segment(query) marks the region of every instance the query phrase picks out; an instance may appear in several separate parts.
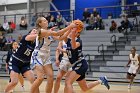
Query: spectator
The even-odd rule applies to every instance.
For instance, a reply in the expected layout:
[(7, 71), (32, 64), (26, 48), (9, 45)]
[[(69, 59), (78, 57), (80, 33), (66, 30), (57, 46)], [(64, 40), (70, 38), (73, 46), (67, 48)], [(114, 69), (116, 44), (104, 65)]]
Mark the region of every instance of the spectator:
[(50, 28), (56, 25), (56, 20), (53, 15), (52, 15), (50, 19), (50, 21), (48, 25), (49, 29)]
[(119, 34), (120, 33), (124, 31), (124, 30), (130, 28), (130, 30), (133, 30), (133, 27), (131, 23), (126, 16), (125, 19), (121, 22), (121, 26), (118, 27)]
[(37, 19), (37, 15), (38, 14), (34, 13), (32, 19), (32, 21), (31, 26), (35, 26), (35, 24)]
[(93, 14), (91, 14), (89, 19), (88, 26), (85, 28), (88, 30), (93, 30), (94, 29), (93, 26), (94, 22), (94, 18)]
[(5, 48), (6, 46), (6, 50), (9, 50), (11, 47), (11, 43), (12, 45), (13, 41), (15, 41), (11, 35), (10, 35), (7, 40), (6, 44)]
[(45, 14), (45, 17), (49, 24), (51, 18), (51, 14), (49, 13), (48, 12), (46, 16)]
[(9, 32), (9, 25), (7, 21), (8, 20), (5, 20), (2, 27), (3, 27), (3, 28), (5, 32)]
[(5, 33), (5, 31), (1, 24), (0, 25), (0, 34), (1, 32), (0, 36), (1, 35)]
[(57, 17), (56, 22), (59, 29), (61, 29), (61, 27), (63, 24), (63, 19), (61, 15), (57, 15)]
[(20, 26), (20, 30), (26, 30), (28, 25), (27, 24), (26, 18), (23, 16), (21, 18)]
[(111, 22), (110, 32), (112, 32), (116, 30), (117, 26), (116, 22), (113, 20)]
[(97, 17), (98, 14), (99, 16), (99, 14), (96, 9), (95, 7), (93, 10), (93, 13), (92, 13), (94, 17)]
[(86, 7), (83, 13), (83, 20), (81, 21), (86, 21), (84, 22), (88, 23), (89, 18), (91, 14)]
[(99, 26), (99, 29), (104, 29), (103, 20), (102, 22), (102, 18), (98, 13), (97, 18)]
[(17, 38), (17, 43), (19, 43), (22, 38), (22, 35), (20, 33)]
[(7, 40), (7, 43), (13, 43), (13, 41), (15, 41), (12, 36), (13, 35), (10, 35)]
[(4, 35), (0, 35), (0, 50), (4, 50), (4, 47), (7, 41)]
[(97, 17), (94, 17), (94, 22), (93, 26), (94, 30), (98, 30), (103, 28), (102, 19), (99, 14), (98, 16), (97, 14)]
[(11, 24), (9, 24), (10, 28), (10, 31), (8, 32), (12, 32), (16, 29), (16, 25), (12, 19), (9, 23)]

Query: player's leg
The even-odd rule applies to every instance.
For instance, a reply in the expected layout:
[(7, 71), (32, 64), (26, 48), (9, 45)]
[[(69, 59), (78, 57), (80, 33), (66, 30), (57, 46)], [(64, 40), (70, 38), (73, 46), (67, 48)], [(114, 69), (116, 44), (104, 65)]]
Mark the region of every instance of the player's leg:
[(62, 78), (68, 71), (69, 65), (67, 64), (70, 64), (67, 58), (65, 60), (63, 56), (63, 60), (61, 60), (59, 67), (58, 73), (55, 81), (54, 89), (54, 93), (58, 93), (60, 87), (60, 83), (62, 79)]
[(19, 74), (18, 78), (22, 88), (23, 91), (24, 89), (24, 79), (22, 75), (23, 74)]
[(132, 72), (133, 74), (133, 69), (134, 68), (130, 67), (127, 73), (126, 79), (127, 78), (129, 82), (128, 86), (129, 90), (131, 87), (131, 83), (133, 79)]
[(35, 93), (36, 89), (39, 88), (39, 87), (44, 79), (44, 70), (42, 65), (36, 65), (34, 69), (34, 70), (36, 73), (37, 77), (33, 83), (31, 87), (31, 93)]
[(11, 82), (9, 82), (4, 91), (6, 92), (4, 93), (9, 93), (10, 89), (11, 90), (17, 85), (18, 81), (18, 75), (20, 74), (13, 71), (11, 71), (10, 76)]
[(68, 73), (65, 81), (65, 84), (64, 93), (73, 93), (73, 87), (72, 86), (73, 82), (77, 80), (77, 79), (81, 76), (74, 71), (71, 71), (69, 74)]
[(133, 83), (134, 79), (136, 75), (137, 67), (134, 67), (132, 73), (130, 77), (130, 84), (128, 86), (129, 90), (130, 89)]
[(58, 93), (60, 87), (60, 83), (62, 79), (62, 78), (65, 74), (66, 72), (62, 70), (59, 70), (57, 74), (57, 76), (55, 82), (54, 89), (54, 93)]
[(45, 89), (46, 93), (52, 93), (53, 83), (53, 71), (52, 64), (48, 64), (44, 66), (44, 70), (47, 77), (47, 81), (46, 90)]
[(82, 90), (82, 91), (86, 92), (87, 91), (100, 84), (102, 82), (98, 81), (94, 81), (87, 84), (86, 80), (85, 79), (81, 79), (83, 80), (77, 81), (79, 85)]

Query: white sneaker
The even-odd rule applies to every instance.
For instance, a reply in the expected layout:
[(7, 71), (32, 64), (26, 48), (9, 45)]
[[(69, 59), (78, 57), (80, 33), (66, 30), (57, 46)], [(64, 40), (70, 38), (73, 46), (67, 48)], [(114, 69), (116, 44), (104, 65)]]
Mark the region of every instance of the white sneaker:
[(24, 86), (21, 86), (21, 90), (24, 91), (25, 91), (25, 90)]
[(131, 89), (131, 85), (129, 83), (128, 88), (129, 89)]

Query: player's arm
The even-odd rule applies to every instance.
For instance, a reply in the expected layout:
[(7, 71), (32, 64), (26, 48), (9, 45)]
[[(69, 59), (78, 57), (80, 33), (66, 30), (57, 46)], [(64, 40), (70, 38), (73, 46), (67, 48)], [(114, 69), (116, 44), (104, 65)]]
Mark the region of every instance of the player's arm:
[(72, 45), (72, 49), (75, 49), (79, 47), (80, 45), (80, 43), (78, 41), (77, 43), (75, 39), (76, 37), (75, 38), (76, 34), (75, 36), (76, 31), (72, 31), (72, 37), (71, 41)]
[(63, 45), (61, 41), (61, 46), (58, 46), (57, 49), (58, 50), (63, 53), (66, 53), (66, 49), (63, 49), (62, 47)]
[[(38, 35), (38, 33), (34, 33), (36, 34), (28, 34), (25, 38), (26, 41), (34, 41)], [(31, 32), (36, 30), (37, 29), (33, 29)]]
[(71, 30), (69, 30), (61, 36), (54, 36), (52, 37), (56, 40), (63, 40), (68, 38), (66, 37), (70, 34)]
[(129, 60), (126, 66), (128, 67), (131, 62), (130, 57)]
[[(60, 52), (57, 48), (55, 53), (56, 57), (56, 63), (55, 61), (56, 66), (59, 66), (60, 63), (59, 58)], [(63, 45), (61, 44), (62, 42), (61, 40), (58, 45), (58, 47), (61, 47)]]
[(140, 56), (138, 56), (139, 65), (138, 63), (139, 66), (136, 73), (138, 73), (140, 70)]
[(8, 64), (10, 60), (11, 55), (10, 52), (12, 51), (9, 50), (7, 54), (6, 62), (6, 66), (5, 64), (6, 72), (8, 69)]
[(43, 29), (41, 29), (41, 37), (55, 36), (60, 36), (71, 29), (77, 26), (73, 23), (71, 23), (71, 24), (63, 29), (56, 32), (56, 31), (47, 30)]

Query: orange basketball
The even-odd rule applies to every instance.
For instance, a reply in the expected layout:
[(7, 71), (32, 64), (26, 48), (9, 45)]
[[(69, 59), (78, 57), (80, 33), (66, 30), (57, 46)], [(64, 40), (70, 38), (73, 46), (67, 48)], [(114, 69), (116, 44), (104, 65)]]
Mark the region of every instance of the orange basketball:
[(74, 20), (73, 23), (75, 23), (77, 26), (77, 32), (81, 32), (83, 30), (84, 26), (83, 22), (80, 20)]

